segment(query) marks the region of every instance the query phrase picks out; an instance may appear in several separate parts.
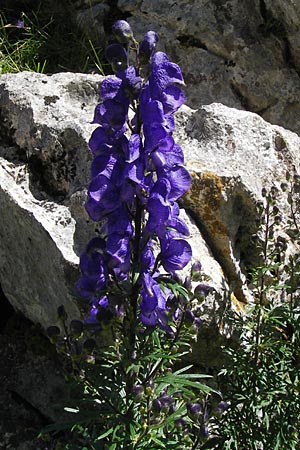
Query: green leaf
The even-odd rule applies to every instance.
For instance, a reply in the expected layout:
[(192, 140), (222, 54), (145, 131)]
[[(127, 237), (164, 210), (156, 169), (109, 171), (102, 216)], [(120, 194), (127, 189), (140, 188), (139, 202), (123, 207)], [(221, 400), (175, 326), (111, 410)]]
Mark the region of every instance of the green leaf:
[(114, 427), (111, 428), (99, 436), (97, 437), (96, 441), (98, 441), (103, 439), (108, 436), (114, 432)]

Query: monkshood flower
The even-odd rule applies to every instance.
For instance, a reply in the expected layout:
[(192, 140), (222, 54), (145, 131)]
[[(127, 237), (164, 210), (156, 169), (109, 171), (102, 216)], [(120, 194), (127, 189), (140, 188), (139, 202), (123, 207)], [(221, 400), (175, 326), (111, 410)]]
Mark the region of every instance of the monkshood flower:
[[(86, 210), (92, 220), (99, 222), (99, 236), (89, 243), (80, 260), (81, 277), (77, 284), (77, 289), (82, 297), (90, 301), (89, 323), (98, 322), (102, 313), (105, 318), (109, 313), (119, 311), (131, 305), (135, 311), (139, 311), (140, 319), (146, 327), (158, 326), (168, 332), (172, 332), (169, 322), (173, 293), (161, 280), (163, 276), (175, 277), (177, 272), (184, 268), (191, 259), (191, 248), (186, 238), (189, 234), (187, 226), (179, 216), (178, 201), (190, 187), (191, 178), (184, 166), (183, 150), (175, 142), (172, 134), (175, 128), (174, 114), (184, 101), (183, 78), (179, 66), (169, 60), (164, 52), (155, 52), (159, 36), (153, 31), (147, 32), (140, 44), (136, 45), (130, 25), (121, 19), (114, 24), (112, 30), (118, 42), (109, 45), (105, 54), (115, 74), (106, 78), (102, 83), (100, 91), (102, 101), (96, 106), (93, 121), (97, 126), (90, 137), (89, 145), (93, 158)], [(111, 288), (118, 286), (118, 306), (112, 306)], [(130, 65), (130, 50), (135, 52), (136, 65)]]

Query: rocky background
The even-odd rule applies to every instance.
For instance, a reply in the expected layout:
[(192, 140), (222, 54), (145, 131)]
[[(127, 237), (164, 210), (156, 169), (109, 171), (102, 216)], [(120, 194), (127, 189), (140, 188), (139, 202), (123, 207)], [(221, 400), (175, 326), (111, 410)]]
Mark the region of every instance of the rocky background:
[[(176, 2), (171, 0), (67, 1), (56, 2), (47, 0), (44, 5), (48, 13), (69, 15), (74, 26), (102, 44), (110, 41), (110, 25), (116, 19), (125, 18), (130, 22), (138, 39), (151, 28), (160, 35), (159, 49), (166, 51), (172, 60), (181, 65), (186, 83), (187, 105), (178, 112), (176, 138), (184, 151), (187, 165), (193, 177), (192, 188), (183, 201), (182, 212), (191, 229), (191, 240), (195, 258), (202, 261), (204, 280), (212, 285), (213, 291), (202, 307), (204, 322), (190, 360), (207, 370), (214, 370), (220, 366), (220, 345), (229, 333), (223, 322), (224, 311), (230, 307), (242, 309), (251, 296), (246, 284), (247, 273), (258, 261), (250, 237), (256, 230), (256, 204), (260, 200), (262, 187), (279, 186), (288, 171), (299, 165), (300, 139), (300, 4), (295, 0), (181, 0)], [(59, 418), (61, 413), (54, 406), (67, 393), (59, 362), (51, 346), (43, 335), (45, 329), (57, 322), (57, 307), (64, 304), (71, 318), (80, 317), (80, 310), (74, 298), (73, 285), (78, 276), (78, 257), (88, 239), (96, 232), (96, 226), (89, 220), (83, 208), (89, 176), (90, 157), (87, 142), (94, 125), (90, 124), (99, 95), (100, 75), (64, 72), (51, 75), (24, 73), (0, 75), (0, 285), (1, 355), (3, 363), (0, 371), (1, 391), (0, 449), (54, 449), (54, 441), (44, 445), (33, 440), (41, 426)], [(6, 10), (38, 7), (36, 1), (3, 1)], [(283, 195), (280, 206), (283, 219), (287, 203)]]

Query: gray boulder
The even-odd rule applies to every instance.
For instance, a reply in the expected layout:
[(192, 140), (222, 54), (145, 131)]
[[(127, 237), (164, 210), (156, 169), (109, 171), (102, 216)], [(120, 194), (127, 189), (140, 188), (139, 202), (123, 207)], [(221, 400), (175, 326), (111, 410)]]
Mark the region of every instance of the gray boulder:
[[(258, 263), (256, 252), (251, 240), (251, 235), (256, 232), (256, 207), (258, 202), (262, 200), (262, 188), (270, 189), (273, 185), (279, 188), (281, 183), (285, 181), (286, 172), (299, 167), (300, 138), (297, 134), (266, 122), (256, 114), (227, 107), (221, 104), (211, 104), (194, 111), (184, 106), (177, 115), (177, 126), (176, 139), (185, 151), (186, 164), (192, 175), (193, 181), (191, 188), (182, 201), (184, 205), (192, 214), (215, 258), (221, 266), (232, 290), (237, 300), (243, 302), (251, 300), (246, 284), (245, 273)], [(280, 204), (284, 227), (284, 217), (287, 211), (286, 198), (282, 197)]]
[(83, 207), (86, 186), (89, 174), (90, 158), (87, 141), (94, 126), (90, 124), (95, 106), (98, 100), (101, 77), (96, 75), (60, 74), (49, 76), (26, 72), (13, 75), (9, 74), (0, 77), (0, 102), (1, 120), (0, 133), (2, 140), (0, 151), (0, 200), (1, 210), (0, 235), (0, 280), (4, 293), (14, 307), (35, 323), (40, 323), (44, 328), (57, 322), (57, 307), (64, 304), (70, 317), (78, 317), (79, 312), (73, 297), (74, 283), (78, 277), (78, 255), (94, 231), (94, 225), (90, 224)]
[(299, 52), (300, 46), (300, 7), (297, 1), (269, 0), (232, 0), (224, 2), (217, 0), (188, 0), (177, 2), (170, 0), (163, 1), (158, 0), (128, 1), (118, 0), (118, 6), (121, 11), (129, 16), (128, 19), (139, 40), (148, 29), (156, 30), (160, 37), (159, 48), (166, 51), (170, 57), (181, 65), (187, 86), (187, 104), (193, 108), (198, 108), (203, 104), (218, 102), (228, 106), (252, 111), (259, 114), (268, 121), (300, 133), (300, 108), (299, 104), (300, 84), (299, 72), (300, 64)]

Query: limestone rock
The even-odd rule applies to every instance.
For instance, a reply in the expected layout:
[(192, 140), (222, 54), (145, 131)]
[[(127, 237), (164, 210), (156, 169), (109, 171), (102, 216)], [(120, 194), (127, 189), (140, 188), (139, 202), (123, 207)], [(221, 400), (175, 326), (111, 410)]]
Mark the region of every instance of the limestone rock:
[(118, 0), (118, 7), (124, 14), (130, 14), (128, 19), (139, 40), (148, 29), (156, 30), (160, 37), (159, 48), (166, 51), (172, 60), (181, 64), (187, 86), (187, 104), (193, 108), (198, 108), (203, 104), (219, 102), (231, 107), (249, 110), (257, 113), (267, 120), (299, 133), (300, 129), (300, 108), (299, 104), (300, 84), (299, 72), (300, 68), (300, 20), (299, 3), (292, 0), (232, 0), (224, 2), (217, 0), (187, 0), (176, 2), (169, 0), (162, 2), (158, 0), (130, 1)]
[(58, 74), (51, 77), (32, 73), (21, 73), (14, 75), (8, 74), (0, 78), (0, 107), (2, 122), (0, 134), (3, 138), (0, 150), (0, 200), (1, 208), (0, 237), (0, 268), (2, 289), (8, 299), (14, 307), (35, 323), (40, 323), (45, 329), (57, 321), (57, 307), (64, 304), (71, 318), (78, 317), (79, 312), (72, 294), (74, 283), (78, 277), (78, 255), (94, 231), (94, 225), (90, 225), (83, 207), (86, 187), (89, 175), (90, 159), (87, 143), (90, 133), (94, 126), (90, 124), (98, 97), (98, 91), (101, 77), (89, 75), (71, 74)]
[[(194, 111), (184, 106), (177, 116), (177, 127), (176, 140), (184, 149), (186, 164), (192, 175), (193, 181), (190, 191), (186, 194), (183, 203), (191, 213), (205, 238), (215, 258), (221, 265), (235, 295), (241, 301), (247, 301), (248, 295), (245, 286), (244, 268), (253, 266), (256, 261), (250, 238), (255, 231), (256, 204), (261, 198), (261, 191), (263, 187), (269, 188), (273, 185), (278, 186), (284, 181), (286, 171), (291, 171), (293, 166), (299, 167), (299, 158), (300, 140), (299, 136), (280, 127), (269, 124), (256, 114), (229, 108), (220, 104), (211, 104)], [(285, 206), (283, 202), (282, 206), (283, 214)]]

